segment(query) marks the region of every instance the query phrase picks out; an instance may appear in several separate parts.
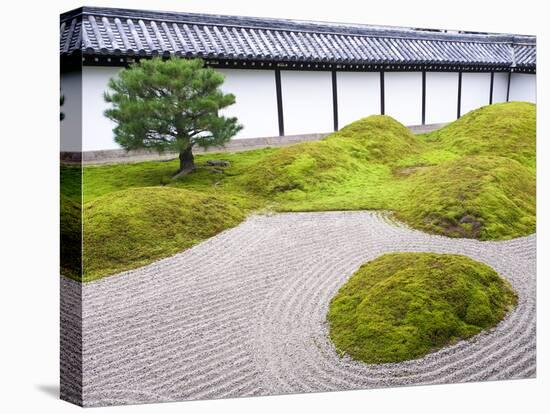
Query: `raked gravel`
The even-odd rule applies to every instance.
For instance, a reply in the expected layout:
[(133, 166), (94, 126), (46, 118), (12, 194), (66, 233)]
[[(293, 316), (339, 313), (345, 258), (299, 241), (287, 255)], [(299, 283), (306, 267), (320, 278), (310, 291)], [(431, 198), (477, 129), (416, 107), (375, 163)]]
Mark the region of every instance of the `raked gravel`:
[[(83, 404), (87, 406), (307, 392), (534, 377), (536, 372), (535, 312), (536, 235), (506, 241), (486, 242), (429, 235), (392, 222), (383, 213), (363, 212), (327, 212), (323, 213), (292, 213), (251, 217), (242, 224), (179, 254), (144, 267), (82, 285), (62, 277), (62, 317), (64, 321), (62, 369), (65, 384), (82, 382)], [(367, 365), (338, 355), (327, 336), (326, 315), (330, 299), (360, 265), (388, 252), (430, 252), (463, 254), (490, 266), (511, 283), (519, 296), (518, 306), (496, 328), (416, 360), (393, 364)], [(81, 335), (83, 343), (81, 379), (78, 374), (79, 356), (72, 351)], [(80, 296), (82, 300), (82, 332), (78, 330)], [(78, 398), (65, 390), (65, 399)]]

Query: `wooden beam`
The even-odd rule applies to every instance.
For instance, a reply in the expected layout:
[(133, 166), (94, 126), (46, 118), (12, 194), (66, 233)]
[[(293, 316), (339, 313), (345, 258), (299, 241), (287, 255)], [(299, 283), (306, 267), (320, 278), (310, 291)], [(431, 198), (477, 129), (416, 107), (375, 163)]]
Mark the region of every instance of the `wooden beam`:
[(490, 104), (494, 103), (493, 102), (493, 98), (494, 82), (494, 72), (491, 72), (490, 83), (489, 103)]
[(512, 71), (508, 72), (507, 86), (506, 101), (507, 102), (509, 102), (510, 92), (511, 77)]
[(383, 116), (385, 113), (385, 89), (384, 70), (380, 71), (380, 112)]
[(338, 122), (338, 109), (337, 88), (337, 73), (334, 69), (332, 72), (332, 87), (333, 109), (333, 113), (334, 131), (338, 131), (339, 127)]
[(422, 125), (425, 125), (426, 121), (426, 71), (422, 71)]
[[(238, 59), (204, 58), (205, 66), (217, 68), (272, 70), (278, 68), (282, 70), (313, 71), (329, 71), (336, 70), (340, 72), (380, 72), (382, 65), (371, 63), (360, 64), (314, 63), (291, 61), (256, 59)], [(499, 67), (489, 66), (465, 66), (461, 67), (448, 64), (420, 64), (416, 65), (402, 64), (396, 64), (384, 67), (384, 72), (396, 72), (407, 71), (418, 72), (424, 70), (428, 72), (456, 72), (461, 69), (464, 73), (475, 72), (489, 73), (492, 71), (496, 73), (507, 73), (511, 68), (504, 66)], [(103, 54), (87, 53), (82, 54), (82, 66), (104, 66), (127, 67), (132, 63), (152, 58), (151, 56), (139, 55), (117, 55), (113, 53)], [(536, 74), (536, 67), (515, 67), (513, 72), (529, 73)], [(175, 54), (178, 58), (191, 59), (194, 57)], [(63, 62), (69, 55), (61, 54), (60, 58)], [(172, 57), (167, 54), (159, 57), (166, 60)]]
[(283, 105), (282, 96), (281, 77), (280, 70), (275, 68), (276, 95), (277, 101), (278, 122), (279, 130), (279, 136), (284, 136), (284, 126)]
[(458, 85), (457, 104), (457, 119), (460, 118), (461, 114), (461, 104), (462, 84), (462, 71), (459, 71), (458, 74)]

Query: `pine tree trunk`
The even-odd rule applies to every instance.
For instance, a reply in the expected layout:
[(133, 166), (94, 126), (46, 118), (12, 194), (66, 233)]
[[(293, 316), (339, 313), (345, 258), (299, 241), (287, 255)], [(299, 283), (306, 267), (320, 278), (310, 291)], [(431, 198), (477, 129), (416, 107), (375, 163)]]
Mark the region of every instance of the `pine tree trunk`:
[(190, 144), (186, 149), (180, 152), (179, 157), (179, 161), (180, 163), (178, 171), (174, 177), (177, 177), (188, 174), (195, 170), (194, 157), (192, 151), (192, 147)]

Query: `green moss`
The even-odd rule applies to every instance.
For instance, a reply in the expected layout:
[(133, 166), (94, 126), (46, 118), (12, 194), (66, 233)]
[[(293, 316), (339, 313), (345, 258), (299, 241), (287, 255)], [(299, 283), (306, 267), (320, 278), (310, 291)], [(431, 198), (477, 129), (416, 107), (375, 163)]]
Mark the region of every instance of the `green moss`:
[(82, 202), (82, 178), (83, 170), (81, 166), (79, 165), (61, 164), (60, 169), (60, 193), (65, 197), (77, 202)]
[(248, 191), (262, 195), (271, 195), (296, 190), (307, 191), (314, 187), (333, 184), (342, 180), (348, 175), (352, 160), (340, 151), (337, 146), (328, 141), (308, 142), (283, 148), (262, 160), (255, 165), (251, 166), (250, 170), (244, 174), (243, 187)]
[(364, 118), (349, 125), (320, 141), (302, 143), (283, 148), (269, 155), (251, 167), (242, 180), (245, 189), (258, 194), (279, 196), (287, 192), (292, 192), (290, 199), (295, 198), (296, 191), (306, 192), (323, 191), (353, 180), (358, 175), (369, 175), (369, 164), (392, 164), (405, 155), (418, 154), (420, 150), (420, 143), (408, 129), (390, 117), (377, 115)]
[(382, 256), (362, 266), (341, 288), (331, 302), (327, 316), (330, 330), (330, 337), (339, 352), (366, 363), (390, 363), (419, 358), (431, 352), (462, 339), (468, 338), (496, 325), (516, 303), (517, 297), (510, 285), (491, 268), (463, 256), (423, 253), (396, 253)]
[(484, 240), (513, 238), (533, 233), (536, 228), (536, 186), (535, 177), (530, 169), (509, 158), (486, 156), (467, 156), (429, 168), (420, 169), (407, 178), (407, 185), (400, 200), (395, 206), (396, 217), (416, 228), (432, 233), (442, 234), (451, 237), (464, 237)]
[(84, 208), (83, 235), (84, 244), (83, 265), (83, 281), (90, 281), (106, 275), (148, 264), (162, 257), (176, 253), (239, 223), (245, 218), (246, 210), (239, 206), (238, 201), (227, 196), (216, 196), (189, 190), (161, 187), (147, 187), (125, 190), (108, 194), (85, 204)]
[(394, 119), (388, 116), (379, 115), (375, 115), (361, 119), (350, 124), (326, 138), (327, 141), (332, 141), (347, 149), (353, 157), (363, 161), (373, 162), (387, 164), (392, 164), (404, 157), (414, 154), (419, 154), (421, 150), (420, 141), (412, 134), (410, 130)]
[[(505, 239), (532, 234), (536, 226), (535, 129), (535, 108), (533, 104), (515, 102), (489, 106), (473, 111), (441, 130), (417, 138), (396, 127), (385, 117), (371, 117), (357, 122), (330, 136), (325, 141), (337, 143), (339, 157), (346, 157), (346, 166), (342, 172), (339, 168), (341, 161), (331, 167), (333, 181), (327, 184), (316, 171), (310, 171), (301, 178), (314, 184), (290, 191), (279, 188), (271, 197), (276, 203), (272, 208), (282, 211), (305, 211), (361, 209), (382, 209), (394, 211), (397, 218), (418, 229), (451, 237), (464, 237), (485, 240)], [(378, 137), (372, 142), (394, 142), (395, 148), (388, 145), (375, 157), (361, 156), (349, 151), (350, 145), (358, 149), (365, 140), (360, 130), (367, 130)], [(369, 126), (371, 122), (393, 132), (391, 139)], [(279, 153), (274, 153), (264, 161), (266, 165), (276, 165)], [(341, 142), (342, 133), (347, 130), (357, 131), (346, 135), (349, 142)]]
[(93, 165), (84, 167), (83, 174), (83, 195), (84, 203), (106, 194), (131, 188), (154, 186), (160, 186), (165, 184), (165, 178), (169, 178), (177, 168), (175, 161), (163, 162), (165, 161), (149, 161), (137, 163), (126, 163), (107, 165)]
[[(133, 188), (152, 187), (191, 190), (203, 196), (215, 197), (241, 209), (243, 213), (255, 210), (292, 211), (359, 210), (392, 210), (398, 218), (413, 227), (427, 232), (449, 236), (496, 240), (528, 235), (535, 231), (536, 218), (535, 169), (535, 105), (514, 102), (484, 107), (466, 114), (458, 121), (430, 134), (415, 136), (406, 128), (388, 116), (372, 116), (353, 123), (320, 141), (303, 143), (281, 148), (271, 148), (242, 152), (197, 155), (197, 171), (177, 180), (169, 179), (177, 169), (177, 161), (161, 161), (85, 167), (83, 173), (83, 196), (85, 205), (114, 192)], [(112, 246), (128, 256), (128, 260), (119, 266), (96, 269), (99, 274), (108, 274), (134, 266), (134, 256), (123, 246)], [(230, 162), (230, 166), (222, 169), (205, 165), (207, 159), (223, 159)], [(159, 253), (166, 245), (160, 243), (157, 258), (171, 254), (177, 250), (171, 247)], [(132, 209), (128, 213), (139, 215), (143, 211)], [(67, 188), (78, 188), (68, 181)], [(84, 215), (89, 213), (85, 206)]]
[(60, 204), (60, 268), (61, 274), (76, 280), (80, 279), (82, 272), (82, 207), (81, 203), (61, 193)]
[(436, 146), (460, 155), (488, 155), (506, 157), (517, 161), (523, 165), (534, 170), (536, 163), (536, 108), (534, 104), (523, 102), (512, 102), (491, 105), (473, 111), (441, 129), (428, 135), (427, 139)]
[(70, 165), (62, 164), (60, 168), (60, 271), (62, 275), (69, 277), (75, 280), (80, 280), (82, 272), (82, 169), (80, 165)]
[[(171, 179), (179, 167), (177, 159), (166, 161), (151, 161), (132, 163), (124, 163), (104, 165), (88, 165), (83, 168), (83, 200), (87, 202), (103, 195), (116, 191), (132, 188), (155, 186), (166, 186), (189, 189), (197, 189), (203, 191), (216, 190), (220, 188), (232, 192), (242, 192), (241, 188), (234, 185), (234, 177), (241, 176), (254, 164), (272, 153), (278, 149), (267, 148), (258, 150), (233, 153), (227, 153), (197, 154), (196, 159), (197, 170), (193, 174), (185, 175), (176, 180)], [(205, 162), (210, 159), (221, 159), (229, 161), (231, 166), (223, 169), (223, 174), (218, 169), (206, 166)], [(225, 188), (228, 183), (230, 188)]]

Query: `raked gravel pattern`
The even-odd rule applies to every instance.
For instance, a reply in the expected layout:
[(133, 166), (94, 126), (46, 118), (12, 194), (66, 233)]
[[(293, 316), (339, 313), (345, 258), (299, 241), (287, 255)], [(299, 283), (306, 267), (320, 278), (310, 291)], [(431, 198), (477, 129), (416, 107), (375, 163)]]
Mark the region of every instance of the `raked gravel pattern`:
[[(358, 389), (416, 384), (431, 384), (534, 377), (536, 373), (535, 307), (536, 235), (506, 241), (488, 242), (429, 235), (390, 221), (385, 214), (369, 212), (324, 212), (320, 213), (291, 213), (251, 217), (242, 224), (179, 254), (144, 267), (83, 285), (81, 293), (79, 284), (62, 277), (62, 317), (75, 323), (76, 329), (63, 329), (62, 340), (68, 347), (82, 336), (83, 404), (89, 406), (132, 403)], [(518, 306), (496, 328), (416, 360), (390, 364), (368, 365), (337, 354), (327, 335), (326, 315), (331, 298), (361, 264), (388, 252), (430, 252), (463, 254), (490, 266), (511, 283), (519, 296)], [(81, 294), (82, 298), (82, 333), (78, 332), (78, 315), (71, 311)], [(76, 369), (64, 361), (61, 369), (66, 373)]]

